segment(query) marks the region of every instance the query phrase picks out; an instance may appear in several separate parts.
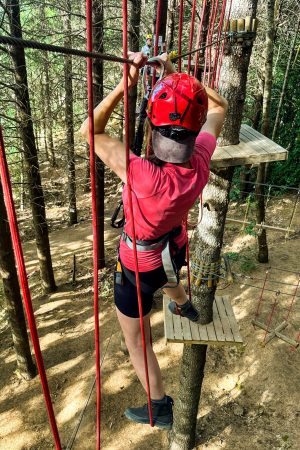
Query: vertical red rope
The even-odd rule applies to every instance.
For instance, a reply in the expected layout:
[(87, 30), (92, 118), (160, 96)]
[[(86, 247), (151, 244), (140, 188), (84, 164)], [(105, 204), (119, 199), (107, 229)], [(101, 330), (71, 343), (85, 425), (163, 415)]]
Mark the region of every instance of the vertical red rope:
[[(195, 20), (196, 6), (197, 0), (193, 0), (192, 10), (191, 23), (190, 29), (189, 44), (188, 51), (191, 52), (192, 50), (193, 40), (194, 34)], [(187, 67), (188, 74), (190, 74), (191, 66), (191, 54), (189, 54), (188, 57), (188, 69)]]
[[(183, 24), (184, 6), (184, 0), (180, 0), (180, 9), (178, 31), (178, 55), (181, 55), (182, 51), (182, 34)], [(178, 71), (180, 74), (182, 67), (181, 62), (181, 58), (179, 58), (178, 61)]]
[(207, 36), (206, 42), (205, 63), (203, 79), (205, 84), (210, 85), (211, 63), (212, 65), (211, 58), (211, 47), (214, 31), (214, 27), (217, 14), (218, 4), (218, 0), (214, 0), (211, 5), (211, 10), (209, 20)]
[[(94, 131), (94, 116), (93, 111), (94, 107), (93, 100), (93, 76), (92, 67), (93, 61), (91, 58), (87, 58), (87, 74), (88, 96), (89, 137), (90, 153), (90, 175), (91, 183), (92, 205), (93, 243), (93, 280), (94, 300), (95, 350), (96, 376), (96, 450), (100, 450), (101, 416), (101, 382), (100, 359), (100, 338), (99, 315), (99, 299), (98, 276), (98, 240), (97, 217), (96, 194), (95, 152)], [(86, 0), (86, 22), (87, 44), (87, 51), (92, 51), (93, 44), (92, 39), (92, 0)]]
[[(202, 6), (201, 17), (199, 25), (197, 38), (196, 47), (197, 49), (201, 47), (203, 38), (203, 27), (204, 17), (206, 12), (206, 8), (207, 0), (203, 0)], [(199, 50), (196, 54), (195, 59), (194, 76), (197, 77), (198, 68), (199, 62)]]
[[(139, 275), (138, 259), (136, 245), (136, 239), (133, 208), (132, 195), (132, 190), (129, 177), (127, 177), (127, 183), (129, 207), (130, 213), (132, 220), (132, 226), (131, 235), (133, 243), (133, 247), (135, 268), (136, 284), (138, 300), (138, 304), (140, 324), (141, 336), (144, 360), (146, 383), (146, 387), (150, 425), (154, 427), (151, 403), (151, 398), (148, 366), (146, 345), (142, 303), (140, 282)], [(127, 172), (128, 174), (129, 162), (129, 121), (128, 98), (128, 64), (124, 63), (124, 106), (125, 128), (126, 165)], [(127, 14), (127, 0), (123, 0), (123, 55), (128, 57), (127, 36), (127, 23), (128, 19)]]
[(49, 389), (47, 378), (40, 346), (29, 287), (25, 264), (14, 205), (8, 167), (5, 152), (5, 150), (1, 125), (0, 127), (0, 172), (2, 183), (4, 199), (8, 216), (9, 224), (18, 271), (25, 309), (33, 346), (37, 365), (42, 386), (43, 393), (49, 420), (55, 444), (56, 450), (61, 450), (61, 445), (55, 417)]
[[(217, 69), (219, 61), (220, 49), (220, 44), (221, 32), (222, 34), (224, 20), (226, 9), (227, 0), (223, 0), (220, 16), (219, 20), (217, 36), (217, 41), (215, 46), (215, 50), (214, 61), (212, 77), (211, 81), (211, 85), (212, 89), (215, 89), (215, 84)], [(221, 46), (221, 51), (225, 49)]]
[(228, 9), (228, 12), (226, 20), (226, 26), (224, 32), (222, 46), (221, 53), (218, 65), (216, 77), (215, 87), (218, 91), (219, 86), (220, 74), (223, 60), (226, 38), (229, 28), (229, 22), (231, 14), (232, 0), (230, 0), (230, 5)]
[(188, 216), (187, 216), (184, 223), (185, 228), (186, 232), (186, 250), (187, 268), (187, 274), (188, 286), (188, 290), (189, 300), (192, 301), (191, 285), (190, 268), (190, 252), (189, 245), (188, 226)]

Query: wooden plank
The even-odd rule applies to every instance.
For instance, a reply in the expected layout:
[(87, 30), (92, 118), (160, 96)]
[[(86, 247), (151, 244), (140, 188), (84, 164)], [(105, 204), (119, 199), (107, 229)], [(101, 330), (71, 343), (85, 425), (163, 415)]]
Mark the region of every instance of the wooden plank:
[(207, 341), (209, 340), (207, 331), (206, 326), (207, 325), (200, 325), (199, 323), (198, 328), (201, 342), (202, 341)]
[(264, 149), (267, 153), (272, 154), (282, 153), (283, 154), (287, 154), (287, 153), (286, 149), (285, 149), (276, 143), (265, 136), (259, 133), (255, 130), (251, 129), (251, 127), (247, 127), (242, 130), (241, 135), (242, 140), (247, 139), (249, 140), (247, 141), (251, 141), (251, 145), (255, 147), (257, 146)]
[[(168, 298), (164, 295), (164, 313), (166, 338), (168, 342), (181, 342), (189, 344), (218, 345), (226, 345), (241, 344), (242, 342), (240, 335), (239, 337), (238, 328), (229, 301), (227, 301), (228, 305), (226, 305), (226, 297), (224, 304), (222, 297), (217, 297), (213, 305), (213, 309), (214, 313), (213, 320), (210, 324), (202, 325), (191, 322), (187, 319), (173, 314), (168, 310)], [(229, 312), (229, 317), (226, 313), (227, 309)]]
[(171, 313), (173, 317), (174, 333), (177, 340), (179, 339), (180, 342), (183, 342), (184, 340), (181, 323), (181, 319), (180, 316), (176, 315)]
[(234, 337), (234, 341), (243, 343), (243, 339), (240, 335), (240, 331), (233, 311), (232, 306), (229, 299), (229, 296), (223, 296), (222, 299), (224, 306), (231, 328)]
[(173, 340), (175, 336), (173, 322), (173, 314), (169, 311), (168, 306), (169, 300), (167, 296), (165, 294), (163, 297), (163, 301), (164, 315), (166, 319), (165, 321), (164, 319), (164, 324), (165, 336), (167, 340), (169, 339)]
[(182, 317), (180, 317), (184, 341), (191, 341), (192, 339), (192, 337), (190, 325), (191, 321), (186, 318)]
[(231, 328), (225, 309), (224, 305), (222, 301), (222, 300), (221, 296), (219, 301), (218, 299), (216, 302), (216, 306), (218, 310), (221, 322), (223, 327), (225, 338), (226, 341), (234, 342), (234, 338)]
[(214, 326), (213, 321), (206, 325), (205, 324), (206, 328), (209, 342), (210, 341), (216, 341), (218, 340), (216, 336)]
[(200, 341), (201, 340), (199, 330), (199, 325), (197, 323), (191, 322), (190, 321), (190, 326), (191, 330), (192, 340), (196, 341)]
[(214, 325), (216, 334), (218, 341), (225, 341), (225, 337), (221, 321), (218, 310), (216, 306), (216, 301), (214, 301), (213, 304)]
[(211, 162), (211, 168), (216, 168), (252, 164), (258, 164), (262, 162), (267, 162), (285, 160), (287, 159), (288, 153), (285, 149), (258, 132), (247, 125), (243, 124), (241, 128), (240, 137), (240, 143), (236, 145), (217, 147), (213, 155)]

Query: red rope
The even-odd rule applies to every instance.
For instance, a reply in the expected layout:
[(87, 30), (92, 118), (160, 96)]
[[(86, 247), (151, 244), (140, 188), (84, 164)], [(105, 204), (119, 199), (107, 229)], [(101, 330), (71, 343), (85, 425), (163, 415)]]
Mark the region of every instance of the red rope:
[(217, 42), (215, 48), (214, 60), (212, 76), (211, 81), (211, 86), (213, 90), (215, 87), (215, 82), (217, 69), (219, 60), (220, 50), (220, 44), (219, 44), (222, 31), (223, 27), (224, 20), (227, 0), (223, 0), (220, 16), (218, 26), (217, 38)]
[[(144, 360), (146, 383), (146, 388), (148, 403), (148, 407), (150, 422), (150, 426), (154, 427), (151, 403), (151, 398), (148, 366), (146, 345), (142, 303), (140, 282), (139, 275), (138, 259), (136, 245), (136, 239), (133, 208), (132, 197), (132, 190), (129, 177), (127, 177), (127, 183), (129, 207), (130, 213), (132, 220), (132, 225), (131, 234), (133, 243), (133, 247), (135, 268), (136, 284), (138, 300), (138, 304), (140, 324), (141, 336)], [(129, 163), (129, 120), (128, 97), (128, 64), (124, 64), (124, 106), (125, 128), (126, 165), (127, 174), (128, 173)], [(127, 41), (127, 0), (123, 0), (123, 55), (127, 56), (128, 52)]]
[[(196, 6), (197, 0), (193, 0), (192, 10), (191, 23), (190, 33), (189, 40), (189, 44), (188, 51), (191, 52), (193, 43), (194, 31), (195, 24), (195, 20)], [(191, 55), (189, 55), (188, 58), (188, 69), (187, 67), (188, 74), (190, 74), (191, 66)]]
[[(88, 95), (89, 138), (90, 152), (90, 175), (91, 183), (92, 205), (93, 243), (93, 278), (94, 300), (95, 347), (96, 371), (96, 450), (100, 450), (101, 416), (101, 382), (100, 359), (100, 338), (99, 315), (99, 298), (98, 275), (98, 241), (97, 218), (96, 193), (95, 153), (94, 130), (94, 116), (93, 111), (94, 107), (93, 102), (93, 76), (92, 69), (93, 61), (91, 58), (87, 58), (87, 73)], [(92, 0), (86, 0), (86, 21), (87, 43), (87, 51), (92, 51), (93, 44), (92, 39)]]
[(2, 182), (4, 199), (7, 211), (10, 229), (19, 276), (28, 324), (30, 331), (34, 351), (42, 386), (43, 393), (49, 420), (55, 444), (56, 450), (61, 450), (61, 445), (55, 417), (49, 389), (47, 378), (42, 355), (40, 347), (39, 340), (28, 282), (25, 264), (14, 205), (8, 167), (5, 152), (5, 150), (1, 125), (0, 127), (0, 173)]
[(184, 224), (186, 232), (186, 250), (187, 268), (187, 272), (188, 286), (188, 290), (189, 300), (192, 301), (191, 285), (190, 268), (190, 252), (189, 245), (188, 226), (188, 217), (185, 218)]
[(232, 0), (230, 0), (230, 5), (228, 9), (228, 14), (226, 20), (226, 26), (224, 32), (224, 40), (223, 38), (221, 53), (219, 62), (217, 70), (215, 88), (218, 90), (219, 87), (220, 73), (222, 65), (224, 53), (226, 39), (225, 38), (227, 35), (229, 28), (229, 22), (231, 14), (232, 2)]
[[(182, 34), (183, 24), (184, 6), (184, 0), (180, 0), (180, 9), (179, 20), (178, 39), (178, 54), (181, 55), (182, 51)], [(179, 58), (178, 61), (178, 71), (180, 74), (181, 70), (181, 58)]]
[[(204, 17), (206, 12), (206, 8), (207, 0), (203, 0), (202, 8), (201, 17), (198, 30), (197, 40), (196, 44), (196, 48), (201, 48), (203, 36), (203, 27)], [(199, 50), (196, 54), (194, 72), (194, 76), (197, 77), (198, 68), (199, 60)]]

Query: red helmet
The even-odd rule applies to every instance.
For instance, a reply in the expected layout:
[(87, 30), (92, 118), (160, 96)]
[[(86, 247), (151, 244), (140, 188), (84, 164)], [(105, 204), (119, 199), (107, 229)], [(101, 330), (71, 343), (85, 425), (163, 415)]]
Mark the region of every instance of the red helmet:
[(206, 120), (208, 105), (208, 100), (206, 91), (202, 84), (195, 78), (187, 74), (179, 73), (173, 73), (158, 81), (154, 87), (148, 103), (148, 109), (147, 114), (151, 122), (155, 126), (179, 126), (198, 133)]

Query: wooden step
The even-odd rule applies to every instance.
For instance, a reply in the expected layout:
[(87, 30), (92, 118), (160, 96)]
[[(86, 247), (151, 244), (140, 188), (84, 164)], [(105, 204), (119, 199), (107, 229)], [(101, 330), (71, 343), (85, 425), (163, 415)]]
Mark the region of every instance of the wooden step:
[(186, 318), (173, 314), (168, 310), (169, 297), (164, 296), (163, 300), (164, 310), (164, 319), (165, 337), (168, 342), (182, 342), (186, 344), (230, 345), (242, 345), (243, 341), (240, 335), (238, 325), (228, 296), (216, 296), (213, 306), (213, 320), (210, 324), (202, 325), (192, 322)]
[(220, 147), (218, 145), (212, 157), (210, 169), (251, 164), (258, 164), (264, 162), (268, 162), (285, 160), (288, 158), (288, 154), (287, 150), (249, 126), (245, 124), (242, 124), (240, 132), (240, 140), (239, 144)]

